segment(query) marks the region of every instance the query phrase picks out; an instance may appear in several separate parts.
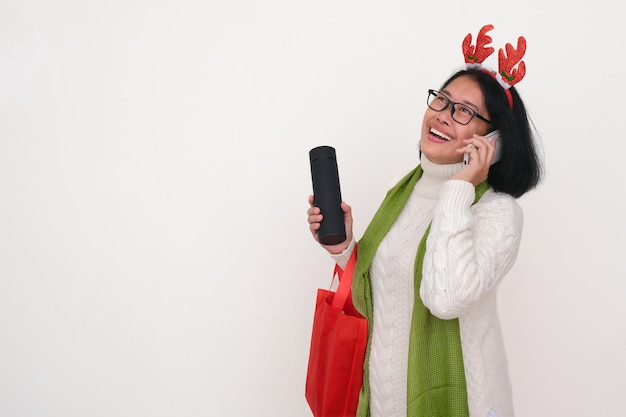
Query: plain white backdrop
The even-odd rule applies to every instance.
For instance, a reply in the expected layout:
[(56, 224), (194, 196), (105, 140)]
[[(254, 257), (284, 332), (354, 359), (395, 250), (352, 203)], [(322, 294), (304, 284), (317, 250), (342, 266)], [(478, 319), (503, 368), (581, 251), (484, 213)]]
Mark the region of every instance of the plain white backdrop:
[[(623, 252), (626, 229), (623, 180), (625, 100), (623, 44), (626, 33), (621, 5), (609, 0), (552, 4), (537, 0), (514, 3), (451, 0), (446, 2), (326, 0), (154, 1), (0, 0), (0, 416), (15, 417), (82, 417), (311, 416), (303, 394), (316, 288), (329, 286), (333, 263), (311, 238), (306, 223), (307, 196), (311, 193), (308, 150), (322, 144), (336, 147), (344, 199), (354, 207), (356, 235), (360, 237), (390, 184), (417, 164), (417, 141), (428, 88), (436, 88), (463, 63), (460, 42), (487, 22), (496, 25), (491, 33), (496, 49), (524, 34), (528, 42), (526, 78), (517, 86), (540, 134), (547, 175), (541, 187), (519, 200), (525, 212), (525, 233), (517, 262), (498, 290), (518, 417), (621, 415), (626, 371), (626, 271)], [(486, 65), (497, 66), (495, 53)]]

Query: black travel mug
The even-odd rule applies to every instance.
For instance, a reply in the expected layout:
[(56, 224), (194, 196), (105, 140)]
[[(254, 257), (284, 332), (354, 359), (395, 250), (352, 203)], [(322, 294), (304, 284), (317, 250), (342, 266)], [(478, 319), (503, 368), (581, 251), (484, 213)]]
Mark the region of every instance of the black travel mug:
[(344, 215), (340, 205), (342, 201), (335, 148), (328, 146), (320, 146), (310, 150), (309, 154), (314, 198), (314, 205), (320, 208), (323, 218), (318, 231), (319, 242), (326, 245), (331, 245), (338, 244), (346, 240), (346, 235), (344, 219)]

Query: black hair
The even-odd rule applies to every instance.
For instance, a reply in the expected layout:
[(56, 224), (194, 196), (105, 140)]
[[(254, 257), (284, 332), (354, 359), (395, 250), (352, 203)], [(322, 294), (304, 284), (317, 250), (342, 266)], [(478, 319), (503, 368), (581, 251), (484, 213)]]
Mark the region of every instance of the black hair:
[(543, 172), (528, 114), (521, 98), (514, 87), (509, 88), (513, 103), (512, 109), (509, 103), (505, 91), (490, 73), (480, 69), (462, 69), (453, 74), (443, 85), (442, 89), (461, 76), (469, 76), (478, 83), (482, 92), (489, 119), (495, 129), (499, 130), (501, 139), (498, 145), (502, 147), (501, 159), (491, 166), (488, 175), (488, 182), (495, 191), (507, 193), (517, 198), (536, 187), (540, 182)]

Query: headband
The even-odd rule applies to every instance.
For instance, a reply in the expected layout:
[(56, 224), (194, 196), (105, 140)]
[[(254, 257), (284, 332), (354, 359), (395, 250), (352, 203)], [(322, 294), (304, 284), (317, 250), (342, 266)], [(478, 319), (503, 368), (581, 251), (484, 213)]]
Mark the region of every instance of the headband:
[[(498, 54), (498, 73), (494, 73), (488, 70), (482, 69), (482, 62), (493, 53), (494, 48), (488, 45), (492, 42), (492, 38), (486, 34), (495, 27), (489, 23), (481, 28), (476, 39), (476, 46), (471, 45), (472, 39), (471, 33), (467, 34), (462, 43), (462, 48), (467, 69), (481, 69), (494, 77), (504, 90), (511, 108), (513, 107), (512, 97), (509, 89), (524, 78), (526, 71), (525, 63), (522, 60), (526, 50), (526, 40), (523, 36), (519, 36), (516, 49), (509, 42), (505, 46), (505, 51), (501, 47)], [(513, 67), (517, 65), (517, 69)]]

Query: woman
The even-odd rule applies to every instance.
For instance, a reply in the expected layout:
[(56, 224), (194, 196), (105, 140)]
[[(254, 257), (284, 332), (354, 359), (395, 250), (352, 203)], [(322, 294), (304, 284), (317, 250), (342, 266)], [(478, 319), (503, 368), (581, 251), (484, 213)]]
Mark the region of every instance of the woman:
[[(478, 67), (494, 49), (485, 46), (492, 40), (485, 33), (493, 27), (487, 24), (480, 32), (474, 49), (465, 38), (464, 51), (468, 67), (452, 75), (439, 90), (429, 90), (428, 106), (423, 117), (420, 145), (420, 164), (389, 192), (358, 244), (358, 260), (354, 275), (353, 300), (355, 307), (368, 319), (369, 337), (364, 366), (364, 382), (359, 399), (358, 416), (387, 417), (510, 417), (514, 415), (511, 390), (502, 335), (497, 315), (496, 285), (514, 264), (522, 235), (523, 215), (516, 199), (535, 187), (541, 178), (541, 169), (524, 104), (512, 85), (520, 80), (525, 72), (519, 51), (526, 48), (520, 36), (517, 53), (507, 44), (507, 52), (520, 65), (514, 70), (510, 62), (496, 74)], [(344, 267), (355, 245), (351, 207), (344, 202), (342, 206), (346, 227), (347, 241), (337, 245), (322, 245), (340, 266)], [(323, 217), (309, 195), (308, 224), (315, 240)], [(485, 136), (497, 129), (501, 140), (489, 141)], [(500, 159), (492, 165), (496, 147), (500, 148)]]

